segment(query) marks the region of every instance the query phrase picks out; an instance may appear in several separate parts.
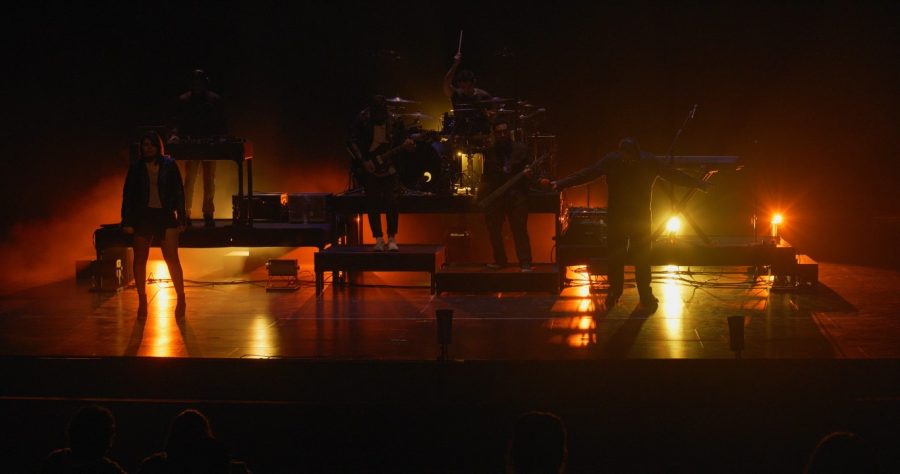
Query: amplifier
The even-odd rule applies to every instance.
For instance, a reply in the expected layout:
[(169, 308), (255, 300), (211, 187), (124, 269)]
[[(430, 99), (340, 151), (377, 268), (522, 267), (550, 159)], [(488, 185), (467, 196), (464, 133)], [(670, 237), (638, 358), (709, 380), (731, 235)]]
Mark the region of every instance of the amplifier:
[[(287, 221), (287, 209), (282, 200), (283, 193), (254, 193), (252, 199), (252, 220), (257, 221), (282, 222)], [(233, 218), (238, 221), (241, 216), (246, 216), (248, 196), (242, 197), (233, 194), (232, 198), (233, 212)]]
[(287, 217), (290, 222), (299, 223), (323, 223), (330, 222), (330, 214), (328, 211), (327, 200), (331, 193), (291, 193), (287, 195)]
[(607, 208), (569, 207), (566, 212), (563, 229), (562, 233), (559, 238), (560, 244), (573, 245), (586, 245), (601, 246), (605, 247), (607, 243)]
[(123, 267), (123, 263), (121, 259), (111, 259), (107, 260), (94, 260), (91, 265), (92, 281), (92, 291), (120, 291), (124, 285)]

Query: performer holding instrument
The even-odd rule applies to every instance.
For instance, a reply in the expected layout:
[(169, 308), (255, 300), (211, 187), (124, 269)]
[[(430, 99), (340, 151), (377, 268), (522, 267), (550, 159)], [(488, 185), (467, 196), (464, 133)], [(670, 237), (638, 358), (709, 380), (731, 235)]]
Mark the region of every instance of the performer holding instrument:
[(493, 255), (493, 261), (487, 268), (498, 269), (508, 264), (502, 234), (502, 227), (504, 220), (508, 220), (515, 245), (516, 254), (521, 271), (526, 272), (532, 271), (532, 260), (529, 236), (527, 230), (529, 180), (521, 177), (532, 178), (533, 172), (529, 164), (529, 154), (526, 146), (512, 140), (508, 122), (498, 121), (492, 126), (493, 143), (485, 152), (485, 160), (484, 171), (479, 189), (479, 201), (485, 212), (485, 221), (489, 232)]
[(464, 70), (457, 72), (462, 60), (461, 48), (463, 31), (460, 31), (459, 44), (458, 50), (453, 59), (453, 64), (444, 77), (443, 86), (444, 95), (450, 98), (454, 109), (462, 108), (467, 105), (473, 105), (485, 100), (489, 100), (492, 96), (486, 91), (475, 87), (477, 81), (474, 73), (469, 70)]
[(489, 134), (489, 120), (484, 107), (492, 97), (487, 91), (476, 87), (477, 80), (475, 74), (470, 70), (458, 70), (462, 60), (461, 48), (463, 31), (460, 32), (458, 52), (454, 55), (452, 65), (445, 75), (443, 82), (443, 94), (451, 100), (452, 108), (452, 120), (445, 116), (445, 121), (452, 122), (449, 127), (452, 134), (463, 139), (467, 142), (475, 136), (475, 141), (481, 141), (477, 138)]
[[(384, 96), (375, 95), (370, 106), (360, 112), (350, 131), (351, 137), (348, 145), (354, 157), (354, 166), (356, 177), (365, 190), (370, 228), (376, 241), (373, 251), (399, 251), (396, 241), (399, 217), (399, 197), (401, 190), (396, 160), (398, 154), (415, 150), (415, 142), (405, 136), (405, 131), (402, 122), (394, 120), (388, 111), (387, 102)], [(388, 240), (385, 242), (381, 222), (381, 212), (386, 214)]]

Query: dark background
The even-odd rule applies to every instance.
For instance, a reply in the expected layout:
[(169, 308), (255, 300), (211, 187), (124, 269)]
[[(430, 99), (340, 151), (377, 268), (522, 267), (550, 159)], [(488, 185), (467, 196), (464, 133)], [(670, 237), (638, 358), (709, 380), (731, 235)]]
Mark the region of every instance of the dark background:
[[(231, 133), (255, 142), (255, 189), (277, 191), (342, 191), (346, 183), (345, 130), (371, 93), (397, 94), (423, 102), (419, 110), (436, 117), (449, 107), (439, 87), (464, 29), (464, 67), (477, 71), (480, 86), (498, 96), (523, 98), (548, 109), (542, 130), (558, 134), (560, 173), (567, 173), (595, 160), (625, 134), (637, 136), (645, 149), (664, 153), (692, 103), (699, 104), (698, 114), (676, 147), (677, 154), (738, 154), (747, 166), (739, 180), (727, 175), (705, 201), (744, 202), (740, 208), (721, 212), (747, 224), (753, 209), (785, 211), (788, 221), (783, 234), (814, 259), (897, 265), (898, 191), (898, 57), (900, 4), (893, 2), (654, 2), (578, 3), (529, 7), (508, 3), (422, 2), (308, 3), (232, 2), (203, 6), (148, 1), (89, 6), (46, 4), (13, 7), (3, 15), (3, 109), (2, 237), (4, 249), (30, 248), (37, 238), (60, 240), (90, 251), (90, 231), (102, 222), (116, 222), (129, 140), (136, 125), (164, 123), (171, 115), (174, 99), (187, 88), (189, 70), (199, 67), (209, 71), (213, 89), (225, 97)], [(217, 217), (230, 217), (231, 164), (221, 163)], [(567, 196), (574, 204), (584, 204), (583, 188)], [(592, 195), (592, 205), (602, 204), (602, 183)]]

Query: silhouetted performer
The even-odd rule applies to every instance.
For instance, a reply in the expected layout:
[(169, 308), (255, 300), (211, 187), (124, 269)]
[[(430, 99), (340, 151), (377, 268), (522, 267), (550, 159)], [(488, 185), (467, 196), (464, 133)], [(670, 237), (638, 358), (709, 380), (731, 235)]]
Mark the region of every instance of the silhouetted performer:
[[(406, 137), (402, 122), (393, 120), (387, 108), (384, 96), (376, 95), (370, 106), (360, 112), (351, 128), (349, 145), (357, 163), (353, 166), (360, 168), (357, 176), (365, 190), (368, 216), (371, 232), (376, 241), (373, 251), (399, 251), (396, 241), (399, 218), (399, 199), (401, 188), (396, 162), (396, 158), (399, 153), (415, 150), (415, 143)], [(381, 212), (386, 214), (388, 240), (385, 242), (381, 222)]]
[(142, 462), (138, 472), (142, 474), (219, 473), (229, 473), (236, 474), (249, 472), (243, 463), (231, 461), (227, 448), (214, 437), (208, 420), (200, 411), (189, 409), (182, 412), (174, 418), (170, 426), (165, 444), (164, 451), (153, 454)]
[[(225, 137), (227, 133), (223, 103), (219, 95), (209, 90), (209, 78), (203, 70), (198, 69), (191, 73), (190, 89), (179, 97), (177, 114), (175, 120), (175, 127), (169, 140), (175, 142), (185, 139), (198, 140), (215, 140)], [(216, 160), (199, 161), (190, 160), (185, 162), (185, 180), (184, 184), (188, 225), (190, 225), (191, 211), (195, 181), (200, 164), (202, 163), (203, 179), (203, 200), (202, 209), (205, 227), (215, 227), (214, 214), (215, 208), (214, 204), (215, 190)]]
[[(529, 236), (527, 231), (528, 211), (528, 197), (529, 179), (520, 179), (485, 208), (485, 221), (489, 232), (493, 255), (493, 264), (488, 264), (488, 268), (501, 268), (508, 263), (502, 234), (503, 221), (507, 220), (514, 240), (517, 259), (522, 271), (527, 272), (532, 271), (532, 259)], [(494, 142), (484, 153), (484, 169), (478, 191), (479, 201), (493, 193), (514, 176), (523, 171), (530, 177), (531, 171), (526, 169), (530, 163), (527, 146), (512, 140), (508, 123), (500, 120), (492, 126)]]
[(455, 54), (452, 66), (445, 75), (443, 82), (443, 89), (444, 95), (450, 99), (454, 109), (460, 108), (459, 105), (473, 105), (492, 98), (492, 96), (486, 91), (476, 87), (477, 79), (474, 73), (470, 70), (462, 70), (457, 72), (462, 58), (461, 54)]
[(554, 189), (563, 189), (572, 186), (583, 184), (605, 175), (608, 186), (608, 213), (607, 217), (610, 291), (606, 299), (607, 307), (613, 306), (623, 292), (626, 255), (630, 256), (634, 263), (636, 281), (642, 307), (653, 312), (658, 306), (658, 301), (652, 293), (649, 254), (651, 247), (651, 198), (652, 188), (657, 178), (661, 177), (675, 184), (706, 190), (709, 184), (659, 162), (654, 154), (642, 152), (634, 138), (624, 138), (620, 142), (617, 150), (606, 155), (596, 163), (569, 176), (551, 183)]
[(54, 451), (49, 455), (42, 466), (41, 473), (46, 474), (76, 474), (85, 473), (108, 474), (125, 474), (124, 470), (115, 462), (105, 456), (112, 445), (115, 434), (115, 418), (109, 410), (99, 406), (92, 405), (83, 407), (77, 411), (69, 423), (67, 431), (68, 447)]
[(122, 212), (122, 228), (125, 233), (133, 236), (134, 260), (133, 267), (136, 287), (139, 299), (138, 317), (147, 316), (146, 271), (150, 247), (154, 240), (159, 242), (177, 297), (175, 312), (176, 317), (183, 317), (186, 309), (183, 275), (178, 253), (179, 234), (185, 229), (187, 218), (185, 200), (179, 168), (171, 157), (165, 156), (162, 139), (156, 132), (148, 132), (142, 136), (140, 143), (140, 158), (129, 167), (123, 191)]
[(484, 102), (493, 98), (487, 91), (476, 87), (477, 79), (474, 73), (470, 70), (462, 70), (457, 72), (461, 59), (461, 54), (455, 54), (453, 64), (446, 74), (443, 81), (443, 94), (451, 100), (455, 122), (453, 133), (459, 135), (479, 137), (489, 131), (489, 120), (486, 111)]
[(560, 418), (554, 414), (543, 412), (530, 412), (523, 415), (515, 422), (513, 435), (509, 444), (508, 457), (509, 472), (516, 474), (558, 474), (564, 472), (567, 455), (567, 434), (564, 424)]

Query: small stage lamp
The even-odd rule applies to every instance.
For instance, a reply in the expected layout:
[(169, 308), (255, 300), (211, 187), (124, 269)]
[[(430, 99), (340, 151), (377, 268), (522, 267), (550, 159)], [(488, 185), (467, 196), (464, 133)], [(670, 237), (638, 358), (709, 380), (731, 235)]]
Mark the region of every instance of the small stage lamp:
[(778, 227), (782, 224), (784, 220), (782, 214), (776, 212), (771, 219), (771, 237), (779, 237)]

